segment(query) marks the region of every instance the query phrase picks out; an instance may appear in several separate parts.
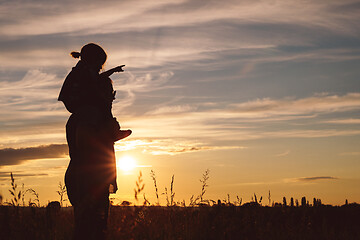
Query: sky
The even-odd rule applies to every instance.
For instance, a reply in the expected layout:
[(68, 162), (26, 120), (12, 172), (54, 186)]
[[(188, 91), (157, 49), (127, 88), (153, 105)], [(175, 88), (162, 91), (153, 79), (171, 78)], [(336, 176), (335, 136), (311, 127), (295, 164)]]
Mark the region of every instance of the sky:
[[(136, 204), (133, 191), (137, 177), (141, 170), (145, 184), (145, 193), (150, 202), (155, 203), (155, 190), (150, 171), (155, 171), (159, 194), (170, 188), (171, 178), (174, 174), (175, 200), (189, 202), (190, 197), (201, 193), (201, 179), (206, 169), (210, 171), (205, 198), (215, 200), (229, 198), (234, 202), (237, 196), (247, 202), (255, 194), (264, 198), (264, 204), (268, 204), (268, 193), (271, 192), (271, 201), (282, 201), (282, 197), (299, 199), (303, 196), (321, 198), (324, 203), (340, 205), (346, 201), (360, 203), (360, 79), (360, 2), (351, 0), (300, 0), (265, 0), (261, 1), (233, 0), (218, 1), (208, 0), (170, 0), (95, 1), (1, 0), (0, 6), (0, 194), (9, 201), (10, 171), (14, 174), (16, 183), (37, 190), (42, 205), (58, 199), (58, 185), (63, 179), (69, 160), (65, 134), (65, 124), (70, 114), (57, 99), (63, 81), (77, 61), (68, 54), (73, 51), (79, 51), (83, 45), (93, 42), (102, 46), (108, 54), (105, 70), (125, 63), (124, 72), (111, 76), (118, 94), (112, 109), (123, 129), (132, 129), (133, 133), (130, 137), (115, 144), (116, 154), (119, 163), (132, 161), (133, 166), (126, 169), (118, 168), (118, 193), (111, 196), (115, 203), (127, 200)], [(160, 195), (160, 204), (166, 204), (165, 195)]]

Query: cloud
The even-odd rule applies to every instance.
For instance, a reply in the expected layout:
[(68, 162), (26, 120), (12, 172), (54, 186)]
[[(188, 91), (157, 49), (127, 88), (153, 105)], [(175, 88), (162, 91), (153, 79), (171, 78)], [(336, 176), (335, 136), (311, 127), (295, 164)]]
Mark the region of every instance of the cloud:
[(173, 72), (164, 72), (156, 74), (148, 73), (141, 75), (134, 75), (129, 71), (124, 72), (126, 76), (127, 77), (123, 78), (123, 82), (121, 82), (115, 81), (115, 88), (119, 90), (120, 91), (143, 92), (148, 92), (156, 90), (165, 89), (169, 88), (170, 87), (165, 85), (174, 74)]
[(170, 114), (175, 113), (179, 113), (188, 112), (196, 110), (196, 108), (192, 106), (188, 105), (176, 105), (174, 106), (169, 106), (161, 107), (151, 111), (150, 111), (145, 114), (155, 115)]
[(282, 153), (281, 153), (274, 155), (278, 157), (283, 157), (289, 155), (289, 153), (292, 151), (288, 150)]
[(163, 107), (158, 111), (148, 112), (152, 115), (157, 114), (155, 113), (161, 114), (161, 109), (177, 112), (176, 109), (182, 110), (178, 113), (182, 113), (188, 110), (189, 118), (197, 119), (195, 118), (206, 120), (210, 115), (212, 119), (237, 119), (245, 121), (287, 121), (292, 119), (315, 118), (319, 115), (324, 114), (328, 114), (341, 112), (354, 111), (360, 109), (360, 93), (348, 93), (341, 96), (337, 95), (323, 94), (317, 94), (311, 97), (296, 99), (292, 97), (288, 97), (283, 99), (274, 99), (268, 98), (258, 99), (240, 103), (225, 105), (224, 109), (215, 108), (215, 109), (192, 111), (195, 106), (190, 107), (181, 107), (173, 106)]
[[(199, 136), (203, 139), (210, 141), (214, 140), (215, 135), (217, 140), (245, 140), (267, 138), (312, 138), (342, 136), (352, 136), (360, 134), (360, 129), (351, 129), (331, 126), (324, 124), (324, 119), (331, 119), (339, 114), (352, 114), (360, 109), (360, 93), (350, 93), (343, 95), (337, 95), (321, 94), (306, 98), (294, 99), (296, 98), (272, 99), (268, 98), (255, 100), (236, 104), (217, 104), (204, 107), (194, 104), (189, 108), (182, 107), (173, 109), (174, 103), (167, 107), (160, 104), (159, 111), (155, 110), (144, 115), (126, 119), (127, 126), (136, 130), (139, 135), (146, 138), (151, 138), (155, 136), (163, 138), (187, 138), (189, 134)], [(151, 122), (151, 128), (148, 127)]]
[(0, 81), (0, 93), (4, 98), (1, 99), (1, 106), (7, 107), (17, 105), (25, 105), (25, 103), (34, 103), (31, 101), (35, 101), (48, 100), (54, 98), (56, 98), (49, 93), (53, 93), (55, 89), (52, 89), (59, 85), (59, 79), (53, 74), (47, 74), (36, 69), (32, 69), (34, 70), (29, 70), (21, 80), (13, 81)]
[(218, 186), (248, 186), (265, 185), (265, 186), (272, 185), (281, 184), (284, 182), (278, 181), (261, 181), (257, 182), (241, 182), (225, 184), (217, 185)]
[(314, 177), (309, 177), (293, 178), (289, 178), (277, 181), (261, 182), (256, 182), (240, 183), (228, 184), (231, 185), (237, 186), (240, 185), (264, 185), (277, 184), (290, 183), (294, 183), (298, 182), (309, 183), (324, 180), (324, 181), (329, 180), (327, 181), (333, 180), (337, 180), (340, 178), (329, 176), (318, 176)]
[[(27, 71), (19, 81), (1, 81), (0, 84), (0, 124), (6, 127), (0, 134), (1, 138), (0, 143), (0, 147), (11, 143), (23, 141), (29, 143), (31, 140), (51, 138), (50, 142), (60, 142), (64, 140), (64, 132), (63, 128), (66, 118), (69, 114), (65, 109), (61, 102), (57, 101), (57, 97), (63, 80), (58, 78), (55, 74), (49, 74), (39, 70), (35, 69)], [(141, 74), (134, 74), (127, 72), (122, 79), (116, 79), (115, 86), (121, 99), (115, 101), (113, 107), (115, 114), (123, 109), (132, 105), (136, 99), (137, 93), (144, 93), (174, 87), (167, 84), (173, 75), (172, 72), (153, 73)], [(19, 134), (22, 135), (20, 139)]]
[[(15, 14), (7, 14), (3, 16), (8, 18), (3, 27), (0, 33), (7, 36), (16, 36), (39, 35), (62, 33), (74, 33), (105, 32), (109, 27), (109, 25), (113, 25), (111, 32), (116, 28), (126, 28), (128, 24), (125, 20), (130, 19), (135, 19), (149, 9), (160, 6), (167, 3), (166, 1), (150, 1), (138, 0), (127, 3), (116, 1), (106, 1), (106, 4), (98, 4), (94, 1), (84, 1), (70, 2), (59, 5), (58, 3), (52, 3), (41, 1), (32, 2), (31, 4), (25, 4), (21, 1), (15, 1), (10, 4), (3, 4), (2, 9), (6, 14), (10, 9)], [(97, 20), (94, 22), (94, 16), (97, 16)], [(126, 9), (126, 11), (119, 11), (119, 9)], [(14, 31), (14, 26), (19, 31)], [(105, 30), (100, 30), (102, 28)]]
[(18, 120), (21, 114), (21, 120), (38, 118), (38, 119), (50, 116), (65, 116), (65, 111), (60, 110), (61, 104), (56, 100), (60, 89), (61, 80), (54, 74), (48, 74), (36, 69), (28, 71), (22, 79), (17, 81), (0, 81), (0, 95), (2, 96), (0, 102), (0, 111), (7, 114), (0, 114), (0, 121), (9, 121)]
[(241, 146), (230, 146), (226, 145), (222, 146), (207, 145), (203, 143), (197, 142), (193, 142), (185, 140), (177, 139), (156, 139), (148, 140), (144, 139), (140, 140), (139, 138), (135, 140), (130, 140), (122, 142), (117, 143), (115, 146), (116, 151), (126, 151), (134, 149), (138, 149), (145, 153), (148, 153), (152, 155), (175, 155), (185, 153), (200, 151), (222, 150), (239, 149), (244, 149), (247, 147)]
[[(40, 122), (46, 124), (58, 123), (53, 131), (57, 133), (55, 137), (48, 132), (36, 138), (52, 138), (51, 143), (64, 141), (63, 127), (59, 123), (64, 123), (68, 113), (56, 99), (65, 74), (75, 62), (69, 56), (69, 51), (78, 50), (87, 41), (99, 42), (109, 53), (109, 67), (119, 63), (126, 63), (125, 72), (114, 77), (115, 88), (118, 92), (118, 98), (114, 103), (114, 113), (124, 119), (125, 124), (136, 129), (140, 137), (150, 137), (158, 134), (157, 129), (165, 129), (160, 137), (185, 137), (195, 133), (203, 138), (236, 139), (240, 140), (279, 137), (307, 137), (335, 136), (341, 136), (358, 134), (357, 128), (353, 132), (340, 126), (313, 130), (315, 124), (321, 121), (335, 121), (335, 116), (324, 116), (333, 113), (337, 114), (359, 110), (359, 93), (345, 93), (356, 88), (356, 83), (349, 81), (348, 88), (337, 89), (337, 83), (313, 88), (322, 84), (310, 80), (306, 83), (297, 80), (298, 76), (288, 70), (290, 62), (303, 62), (310, 63), (347, 61), (360, 58), (357, 37), (360, 29), (356, 25), (358, 18), (352, 9), (354, 1), (315, 1), (305, 4), (294, 1), (279, 1), (275, 2), (261, 1), (153, 1), (137, 0), (126, 3), (114, 1), (99, 4), (94, 1), (66, 1), (60, 4), (52, 1), (34, 1), (30, 3), (15, 0), (0, 4), (1, 11), (6, 15), (0, 16), (0, 52), (1, 70), (5, 80), (0, 81), (0, 123), (7, 127), (7, 136), (1, 140), (0, 145), (12, 144), (20, 140), (12, 135), (9, 126), (23, 126), (23, 131), (29, 133), (27, 129)], [(320, 76), (302, 68), (299, 77), (315, 79), (330, 77), (320, 68)], [(269, 75), (281, 65), (280, 77), (285, 79), (280, 82)], [(314, 95), (308, 98), (315, 91), (332, 91), (340, 94)], [(180, 101), (168, 102), (175, 96), (181, 96)], [(285, 122), (283, 129), (270, 128)], [(343, 76), (328, 81), (341, 82)], [(350, 76), (357, 80), (356, 73), (349, 71)], [(277, 66), (269, 71), (268, 64)], [(349, 14), (339, 14), (336, 8)], [(97, 22), (92, 21), (93, 16), (97, 16)], [(303, 124), (302, 128), (291, 124)], [(36, 136), (28, 134), (24, 139)], [(215, 102), (216, 106), (205, 105)], [(19, 69), (24, 73), (20, 78)], [(148, 127), (150, 121), (154, 129)], [(289, 86), (296, 90), (288, 91)]]
[[(360, 93), (350, 93), (343, 95), (317, 94), (306, 98), (296, 98), (290, 97), (278, 99), (274, 98), (257, 99), (236, 104), (230, 103), (205, 104), (206, 102), (187, 104), (182, 104), (183, 98), (175, 99), (166, 103), (144, 105), (139, 110), (135, 100), (141, 101), (143, 93), (168, 86), (171, 74), (163, 78), (149, 78), (128, 81), (125, 89), (134, 95), (114, 104), (114, 110), (115, 116), (122, 116), (118, 119), (123, 128), (129, 128), (134, 130), (133, 135), (140, 139), (165, 139), (185, 139), (195, 135), (203, 142), (203, 146), (219, 146), (217, 141), (238, 141), (260, 139), (283, 138), (319, 138), (339, 136), (355, 136), (360, 134), (360, 129), (355, 128), (351, 129), (335, 126), (328, 121), (337, 121), (339, 114), (352, 114), (360, 109)], [(32, 116), (30, 111), (24, 113), (20, 121), (17, 114), (11, 115), (12, 111), (17, 109), (15, 104), (10, 110), (6, 109), (3, 119), (10, 119), (3, 124), (7, 128), (0, 134), (2, 146), (10, 146), (15, 143), (22, 143), (21, 147), (30, 142), (32, 145), (40, 144), (47, 139), (53, 139), (52, 142), (60, 143), (65, 141), (64, 125), (66, 121), (66, 111), (62, 110), (63, 117), (59, 118), (55, 111), (38, 111), (39, 115)], [(41, 120), (41, 116), (48, 116), (54, 114), (53, 120)], [(186, 143), (184, 148), (188, 151), (194, 146)], [(126, 114), (123, 112), (126, 106)], [(120, 95), (124, 92), (120, 90)], [(168, 145), (177, 143), (172, 142)]]
[(52, 144), (50, 145), (43, 145), (35, 147), (21, 148), (16, 149), (10, 148), (0, 149), (0, 166), (21, 164), (23, 162), (27, 160), (31, 160), (51, 158), (59, 158), (64, 157), (68, 155), (68, 149), (67, 145), (63, 144)]
[(258, 137), (261, 138), (323, 138), (327, 137), (344, 136), (351, 136), (360, 135), (360, 130), (345, 130), (329, 129), (326, 129), (322, 130), (285, 130), (273, 131), (269, 131), (263, 134), (259, 134)]
[[(10, 80), (0, 81), (0, 124), (4, 127), (0, 134), (0, 147), (11, 146), (15, 143), (22, 147), (25, 145), (22, 142), (28, 145), (36, 145), (47, 142), (61, 142), (65, 139), (63, 127), (68, 114), (63, 106), (57, 99), (60, 89), (62, 81), (56, 74), (50, 73), (46, 73), (38, 69), (32, 69), (21, 74), (19, 78)], [(41, 140), (37, 142), (32, 141), (36, 139)], [(47, 138), (47, 141), (43, 140)]]
[[(113, 105), (115, 112), (132, 105), (136, 99), (136, 93), (143, 93), (150, 92), (158, 90), (167, 89), (177, 87), (173, 86), (167, 84), (171, 78), (175, 74), (172, 72), (165, 72), (157, 74), (148, 73), (141, 75), (135, 75), (128, 71), (127, 71), (124, 77), (120, 80), (118, 79), (114, 81), (114, 87), (121, 96), (120, 100), (116, 100)], [(125, 92), (126, 96), (123, 96)]]
[(324, 121), (324, 123), (340, 124), (360, 124), (360, 119), (348, 118), (350, 119), (337, 119)]
[(360, 156), (360, 152), (344, 152), (342, 153), (338, 154), (341, 156)]
[[(37, 1), (32, 5), (17, 1), (3, 5), (4, 20), (1, 33), (6, 36), (19, 36), (62, 33), (83, 34), (94, 34), (126, 31), (130, 29), (140, 30), (158, 27), (192, 25), (222, 19), (238, 19), (244, 22), (298, 23), (304, 25), (311, 25), (334, 29), (340, 31), (352, 31), (347, 26), (345, 20), (357, 18), (355, 14), (340, 15), (335, 11), (330, 10), (331, 6), (339, 6), (338, 2), (334, 1), (321, 2), (321, 1), (309, 2), (304, 10), (304, 4), (297, 1), (283, 1), (272, 3), (265, 1), (224, 1), (220, 3), (215, 1), (133, 1), (126, 3), (115, 1), (106, 1), (106, 4), (96, 4), (90, 1), (85, 3), (81, 1), (77, 3), (59, 5), (58, 3), (46, 3), (42, 1)], [(353, 1), (344, 1), (343, 5), (348, 4)], [(48, 9), (62, 9), (59, 11), (52, 11)], [(93, 16), (97, 16), (97, 21), (93, 21)], [(11, 8), (13, 14), (7, 14)], [(126, 9), (126, 11), (119, 11), (119, 9)]]
[[(296, 1), (270, 3), (266, 1), (224, 1), (220, 3), (215, 1), (133, 1), (125, 3), (116, 1), (106, 1), (106, 4), (99, 4), (95, 1), (59, 4), (54, 2), (34, 1), (30, 4), (14, 0), (13, 3), (2, 4), (3, 16), (1, 20), (0, 35), (2, 39), (0, 61), (8, 68), (12, 66), (20, 67), (33, 65), (38, 66), (69, 66), (69, 52), (80, 48), (86, 39), (103, 43), (113, 55), (112, 59), (117, 62), (126, 62), (130, 66), (141, 68), (145, 66), (170, 64), (174, 68), (174, 63), (187, 62), (198, 62), (202, 60), (217, 59), (218, 55), (225, 51), (243, 53), (237, 58), (254, 61), (242, 69), (245, 73), (252, 70), (258, 63), (302, 59), (340, 59), (359, 58), (358, 54), (354, 54), (354, 49), (344, 44), (334, 47), (336, 52), (325, 49), (318, 49), (322, 43), (334, 39), (335, 44), (345, 40), (344, 36), (353, 37), (358, 35), (359, 29), (350, 23), (358, 21), (356, 14), (340, 15), (330, 7), (338, 7), (342, 4), (328, 1), (324, 3), (317, 1), (308, 3), (305, 12), (303, 4)], [(301, 48), (300, 52), (285, 51), (281, 46)], [(248, 54), (247, 49), (259, 51)], [(353, 1), (343, 1), (344, 6)], [(97, 20), (93, 22), (93, 16), (97, 16)]]
[[(265, 98), (253, 100), (245, 102), (225, 105), (225, 109), (211, 109), (206, 112), (199, 110), (199, 111), (188, 113), (191, 114), (200, 116), (209, 114), (214, 118), (225, 118), (260, 119), (268, 119), (281, 120), (282, 117), (286, 120), (305, 117), (316, 117), (317, 114), (328, 114), (338, 112), (354, 111), (360, 109), (360, 93), (348, 93), (344, 95), (332, 95), (325, 93), (323, 94), (316, 94), (312, 97), (296, 99), (292, 97), (288, 97), (283, 99), (277, 99)], [(182, 110), (191, 110), (195, 107), (189, 108), (183, 107), (177, 107)], [(167, 109), (178, 108), (175, 106), (168, 106)], [(151, 114), (155, 114), (157, 112), (152, 110)]]
[(187, 153), (199, 151), (220, 150), (240, 149), (244, 149), (246, 147), (238, 146), (188, 146), (176, 145), (174, 146), (159, 146), (148, 149), (144, 149), (144, 152), (147, 152), (153, 155), (175, 155), (183, 153)]
[[(29, 173), (24, 173), (21, 171), (15, 171), (17, 172), (12, 172), (13, 173), (13, 176), (15, 180), (19, 177), (21, 178), (24, 177), (36, 177), (41, 176), (39, 177), (48, 176), (48, 174), (46, 173), (33, 173), (35, 174)], [(10, 174), (11, 172), (8, 172), (2, 171), (4, 172), (0, 172), (0, 181), (4, 181), (6, 180), (10, 181)]]
[(260, 99), (243, 103), (238, 104), (234, 104), (235, 110), (241, 113), (246, 113), (250, 115), (266, 117), (270, 117), (276, 115), (286, 115), (291, 116), (309, 114), (317, 113), (319, 114), (323, 113), (342, 112), (360, 109), (360, 93), (348, 93), (342, 96), (334, 95), (325, 94), (315, 95), (316, 96), (300, 99), (288, 98), (280, 100), (276, 100), (268, 98)]
[(313, 182), (321, 180), (335, 180), (339, 179), (337, 177), (327, 176), (318, 176), (314, 177), (304, 177), (291, 179), (287, 179), (284, 181), (289, 182)]

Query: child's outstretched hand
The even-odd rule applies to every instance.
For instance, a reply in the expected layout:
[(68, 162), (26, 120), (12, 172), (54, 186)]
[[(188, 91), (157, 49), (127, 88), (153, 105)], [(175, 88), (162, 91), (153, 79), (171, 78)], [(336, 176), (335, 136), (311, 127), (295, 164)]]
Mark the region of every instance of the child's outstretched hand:
[(118, 66), (102, 73), (101, 72), (100, 76), (105, 77), (110, 77), (113, 73), (118, 72), (124, 72), (124, 70), (122, 68), (126, 65), (121, 65), (119, 66)]
[(121, 69), (126, 65), (122, 65), (118, 66), (114, 68), (114, 72), (122, 72), (125, 70)]

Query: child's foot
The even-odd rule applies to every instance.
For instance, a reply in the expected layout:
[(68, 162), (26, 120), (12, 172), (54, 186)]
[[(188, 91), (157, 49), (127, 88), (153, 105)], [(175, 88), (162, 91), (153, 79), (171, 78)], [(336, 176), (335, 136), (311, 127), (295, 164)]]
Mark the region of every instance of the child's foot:
[(120, 130), (116, 132), (114, 142), (118, 141), (119, 140), (123, 139), (129, 136), (130, 134), (131, 136), (132, 131), (130, 130)]

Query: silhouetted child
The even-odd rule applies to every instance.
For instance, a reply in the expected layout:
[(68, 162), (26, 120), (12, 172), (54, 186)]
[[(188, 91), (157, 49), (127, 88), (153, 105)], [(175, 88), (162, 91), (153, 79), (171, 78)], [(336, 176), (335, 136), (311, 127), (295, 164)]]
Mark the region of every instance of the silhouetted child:
[(64, 84), (59, 96), (59, 100), (62, 101), (69, 112), (78, 114), (95, 124), (103, 121), (102, 127), (109, 127), (108, 131), (112, 132), (114, 138), (114, 142), (124, 138), (131, 134), (131, 130), (120, 130), (120, 126), (116, 119), (113, 116), (112, 111), (112, 103), (115, 98), (116, 91), (114, 91), (110, 76), (116, 72), (123, 72), (122, 65), (109, 70), (100, 74), (98, 74), (106, 60), (106, 54), (99, 45), (91, 44), (87, 44), (82, 48), (81, 53), (77, 52), (72, 52), (71, 55), (75, 58), (82, 58), (72, 70), (65, 80)]

